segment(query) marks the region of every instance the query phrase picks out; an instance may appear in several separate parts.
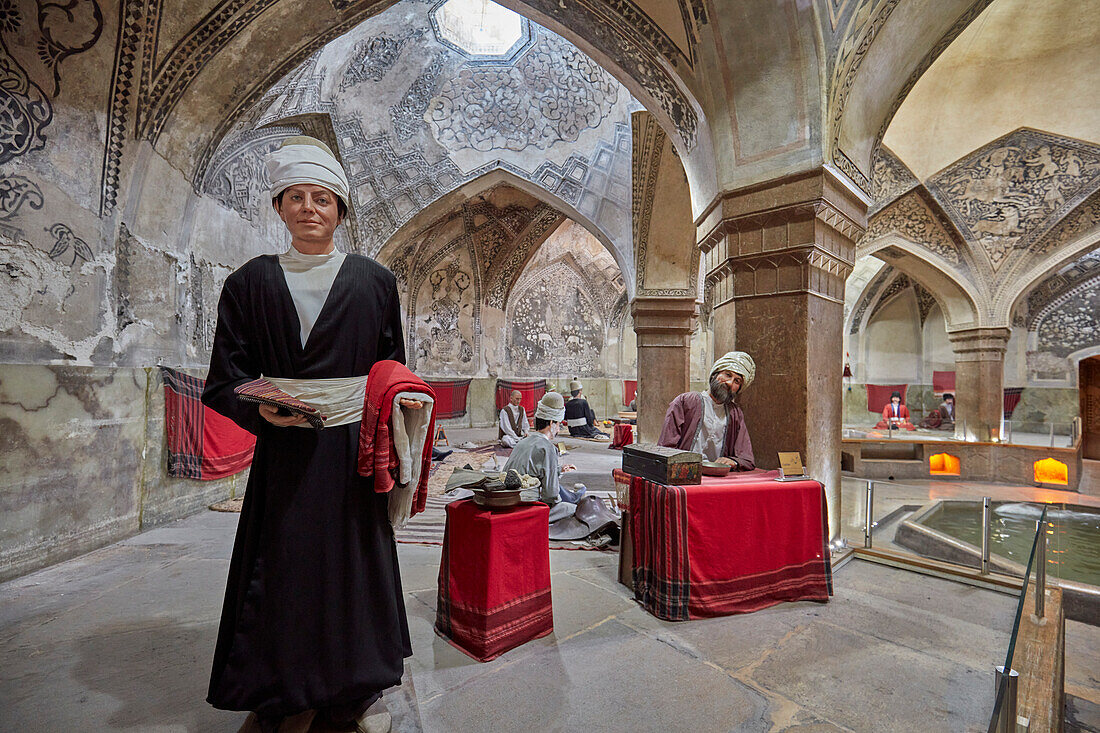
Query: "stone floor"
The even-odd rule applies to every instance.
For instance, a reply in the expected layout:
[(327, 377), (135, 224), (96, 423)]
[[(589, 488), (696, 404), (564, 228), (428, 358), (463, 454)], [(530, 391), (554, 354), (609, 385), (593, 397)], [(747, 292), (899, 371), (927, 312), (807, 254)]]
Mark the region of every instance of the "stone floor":
[[(582, 551), (551, 551), (555, 633), (480, 665), (438, 638), (432, 631), (440, 548), (400, 544), (399, 552), (414, 650), (403, 686), (386, 695), (398, 731), (765, 731), (896, 731), (985, 730), (992, 705), (992, 666), (1003, 661), (1013, 617), (1013, 597), (856, 560), (834, 573), (835, 597), (827, 604), (789, 603), (747, 615), (679, 623), (660, 622), (640, 609), (616, 580), (617, 555)], [(203, 701), (237, 514), (204, 512), (0, 586), (0, 731), (235, 731), (245, 716), (212, 709)], [(1082, 717), (1094, 716), (1100, 707), (1100, 628), (1067, 623), (1066, 687)], [(611, 487), (605, 473), (620, 455), (602, 445), (568, 441), (579, 473), (593, 489)]]

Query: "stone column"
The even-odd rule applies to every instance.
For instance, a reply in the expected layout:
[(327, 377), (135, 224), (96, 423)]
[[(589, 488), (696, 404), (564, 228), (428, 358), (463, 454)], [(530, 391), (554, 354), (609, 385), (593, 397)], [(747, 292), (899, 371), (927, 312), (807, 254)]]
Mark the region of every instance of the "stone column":
[(700, 219), (698, 230), (708, 288), (713, 295), (715, 356), (732, 349), (747, 351), (757, 363), (756, 379), (741, 398), (758, 467), (778, 468), (778, 451), (799, 451), (810, 474), (826, 486), (831, 538), (840, 531), (840, 466), (842, 399), (844, 282), (853, 267), (855, 243), (865, 228), (866, 204), (829, 172), (821, 168), (722, 195)]
[(1004, 356), (1011, 331), (1007, 328), (975, 328), (948, 333), (955, 356), (956, 382), (955, 400), (956, 410), (956, 438), (962, 440), (992, 441), (1000, 440), (1004, 406), (1003, 389)]
[(637, 336), (639, 397), (637, 426), (639, 442), (655, 442), (658, 438), (665, 413), (673, 398), (689, 389), (690, 377), (690, 341), (698, 311), (694, 297), (649, 297), (639, 296), (632, 302), (632, 315)]

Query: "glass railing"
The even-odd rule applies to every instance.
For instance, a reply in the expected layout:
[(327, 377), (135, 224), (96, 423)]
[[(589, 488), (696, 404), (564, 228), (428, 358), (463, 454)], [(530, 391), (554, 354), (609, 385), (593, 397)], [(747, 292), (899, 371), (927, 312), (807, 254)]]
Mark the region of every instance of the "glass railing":
[[(1073, 448), (1080, 435), (1080, 417), (1070, 421), (1053, 422), (1022, 420), (1005, 420), (997, 433), (1000, 439), (993, 441), (1006, 444), (1038, 446), (1058, 448)], [(950, 429), (932, 429), (920, 427), (920, 422), (914, 419), (915, 430), (908, 430), (904, 426), (891, 429), (873, 427), (873, 423), (845, 424), (842, 429), (842, 438), (847, 439), (880, 440), (952, 441), (965, 440), (969, 433), (965, 419), (953, 424)]]
[(996, 667), (995, 701), (987, 733), (1015, 733), (1017, 720), (1017, 692), (1018, 672), (1013, 669), (1014, 656), (1028, 589), (1034, 568), (1035, 573), (1034, 612), (1037, 618), (1043, 618), (1045, 613), (1046, 563), (1046, 551), (1049, 527), (1046, 521), (1049, 508), (1043, 507), (1036, 525), (1017, 603), (1013, 627), (1010, 634), (1004, 665)]

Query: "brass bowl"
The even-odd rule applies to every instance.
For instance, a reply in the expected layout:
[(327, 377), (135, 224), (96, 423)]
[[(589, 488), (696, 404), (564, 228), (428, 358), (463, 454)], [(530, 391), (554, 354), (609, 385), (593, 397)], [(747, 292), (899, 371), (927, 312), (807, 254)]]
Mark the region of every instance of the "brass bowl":
[(732, 467), (723, 463), (707, 461), (703, 461), (701, 464), (701, 474), (708, 476), (725, 476), (730, 472)]
[(512, 507), (520, 503), (520, 490), (508, 490), (484, 491), (474, 490), (473, 495), (473, 499), (477, 505), (488, 509)]

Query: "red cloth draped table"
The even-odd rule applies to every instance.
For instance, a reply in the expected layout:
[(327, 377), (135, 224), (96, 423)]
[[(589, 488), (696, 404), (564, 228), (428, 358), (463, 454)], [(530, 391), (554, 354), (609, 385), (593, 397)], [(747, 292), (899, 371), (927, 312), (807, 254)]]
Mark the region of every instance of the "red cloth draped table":
[(633, 579), (635, 598), (653, 615), (670, 621), (752, 612), (785, 601), (808, 600), (826, 602), (832, 593), (831, 567), (827, 547), (827, 518), (823, 485), (815, 481), (777, 482), (778, 472), (752, 471), (720, 478), (704, 477), (700, 486), (667, 486), (614, 470), (617, 485), (629, 482), (629, 505), (633, 551)]
[(553, 629), (549, 555), (549, 507), (541, 502), (491, 511), (483, 509), (468, 499), (446, 505), (446, 523), (438, 585), (438, 599), (435, 629), (439, 635), (475, 659), (486, 662), (526, 642), (549, 634)]
[(613, 434), (611, 448), (620, 449), (633, 443), (633, 425), (625, 423), (621, 423), (613, 425)]

